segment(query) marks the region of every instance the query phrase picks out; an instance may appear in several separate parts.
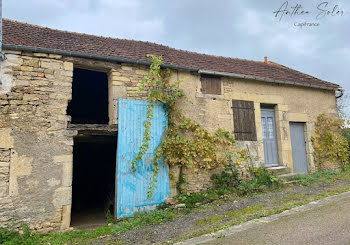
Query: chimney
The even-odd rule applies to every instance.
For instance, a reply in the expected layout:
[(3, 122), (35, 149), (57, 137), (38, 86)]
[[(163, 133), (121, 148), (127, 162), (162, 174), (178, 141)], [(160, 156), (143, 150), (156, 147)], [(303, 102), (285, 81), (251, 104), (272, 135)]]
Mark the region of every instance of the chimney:
[[(264, 58), (264, 63), (266, 63), (267, 65), (268, 61), (268, 57), (266, 55)], [(0, 1), (1, 1), (2, 0), (0, 0)]]

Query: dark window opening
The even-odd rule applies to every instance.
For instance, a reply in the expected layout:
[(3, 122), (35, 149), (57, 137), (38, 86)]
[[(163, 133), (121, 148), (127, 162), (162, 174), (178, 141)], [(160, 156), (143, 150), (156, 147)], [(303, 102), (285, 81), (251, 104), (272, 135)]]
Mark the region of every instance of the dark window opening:
[(236, 140), (245, 141), (255, 141), (257, 140), (256, 131), (255, 119), (254, 102), (250, 101), (237, 100), (233, 100), (232, 103), (233, 114), (234, 124), (234, 132), (235, 138)]
[(204, 94), (210, 94), (217, 95), (221, 95), (221, 77), (217, 76), (210, 75), (206, 75), (202, 74), (200, 79), (201, 81), (201, 92)]
[(106, 215), (108, 211), (113, 215), (115, 206), (115, 180), (117, 139), (115, 136), (78, 136), (74, 138), (73, 159), (73, 170), (72, 217), (71, 225), (74, 227), (85, 227), (102, 225), (106, 223)]
[(108, 78), (106, 73), (82, 69), (74, 68), (73, 74), (72, 99), (68, 105), (67, 113), (72, 117), (71, 124), (108, 124), (109, 120), (108, 115)]

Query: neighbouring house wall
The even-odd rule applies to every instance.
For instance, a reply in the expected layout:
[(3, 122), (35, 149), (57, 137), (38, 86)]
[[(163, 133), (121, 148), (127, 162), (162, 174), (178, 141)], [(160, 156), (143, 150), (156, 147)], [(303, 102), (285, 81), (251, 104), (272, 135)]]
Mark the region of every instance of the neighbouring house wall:
[(66, 128), (70, 117), (66, 115), (67, 104), (71, 97), (73, 63), (61, 61), (61, 56), (35, 53), (36, 54), (5, 51), (6, 60), (2, 62), (2, 82), (6, 86), (0, 86), (0, 225), (5, 226), (10, 225), (14, 221), (29, 223), (32, 229), (44, 231), (69, 227), (71, 198), (72, 170), (72, 150), (73, 140)]

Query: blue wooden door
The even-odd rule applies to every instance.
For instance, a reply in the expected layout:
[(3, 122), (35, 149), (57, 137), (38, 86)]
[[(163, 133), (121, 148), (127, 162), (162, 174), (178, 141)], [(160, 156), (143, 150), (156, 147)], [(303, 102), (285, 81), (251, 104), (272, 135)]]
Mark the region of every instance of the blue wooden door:
[(263, 143), (264, 151), (265, 165), (268, 167), (277, 166), (279, 165), (278, 160), (278, 154), (277, 139), (275, 121), (275, 110), (272, 108), (261, 108), (261, 117), (262, 127)]
[(152, 160), (156, 149), (160, 144), (163, 132), (167, 126), (167, 115), (163, 104), (159, 103), (154, 105), (154, 117), (152, 121), (150, 146), (149, 149), (137, 166), (135, 173), (131, 168), (131, 162), (137, 154), (142, 143), (144, 128), (144, 122), (146, 119), (147, 107), (150, 102), (137, 100), (131, 100), (119, 99), (118, 106), (118, 136), (117, 159), (117, 189), (116, 187), (117, 218), (131, 216), (137, 212), (148, 211), (154, 209), (158, 205), (165, 202), (165, 199), (169, 197), (169, 171), (166, 163), (160, 163), (158, 177), (157, 185), (151, 198), (147, 199), (147, 193), (151, 184), (149, 180), (152, 173)]
[(297, 173), (308, 173), (307, 161), (306, 154), (306, 145), (304, 133), (304, 123), (290, 123), (290, 130), (292, 149), (292, 156), (294, 172)]

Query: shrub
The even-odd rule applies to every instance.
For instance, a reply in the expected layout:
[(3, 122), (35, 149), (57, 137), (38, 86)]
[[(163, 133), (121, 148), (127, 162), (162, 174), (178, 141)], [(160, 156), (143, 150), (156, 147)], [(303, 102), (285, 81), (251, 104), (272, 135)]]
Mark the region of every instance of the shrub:
[(236, 188), (241, 183), (241, 179), (239, 175), (239, 172), (232, 160), (233, 159), (229, 159), (229, 164), (225, 166), (225, 170), (223, 171), (219, 174), (213, 174), (211, 177), (214, 183), (215, 188), (219, 189), (222, 188)]
[(336, 118), (331, 118), (325, 114), (320, 114), (317, 118), (315, 125), (315, 135), (311, 138), (314, 150), (314, 155), (315, 161), (318, 166), (320, 170), (325, 169), (325, 164), (328, 163), (335, 164), (339, 164), (344, 170), (349, 161), (349, 144), (347, 138), (343, 136), (342, 131), (344, 127), (344, 121), (340, 119)]
[(262, 191), (268, 187), (275, 187), (279, 186), (282, 182), (283, 181), (271, 173), (264, 167), (259, 167), (257, 168), (249, 168), (249, 172), (250, 172), (252, 176), (252, 180), (242, 182), (237, 188), (240, 194), (243, 195), (249, 194), (254, 192), (258, 192)]
[(264, 167), (259, 167), (257, 168), (250, 168), (249, 170), (252, 174), (254, 178), (260, 186), (261, 185), (265, 185), (270, 187), (276, 185), (278, 185), (283, 181), (271, 173)]

